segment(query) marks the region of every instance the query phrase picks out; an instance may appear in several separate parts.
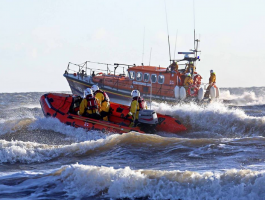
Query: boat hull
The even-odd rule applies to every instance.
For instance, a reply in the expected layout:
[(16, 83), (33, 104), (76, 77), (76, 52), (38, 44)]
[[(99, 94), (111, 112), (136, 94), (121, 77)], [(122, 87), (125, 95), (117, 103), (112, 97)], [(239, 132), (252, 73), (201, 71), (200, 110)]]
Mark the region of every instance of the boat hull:
[[(68, 82), (69, 85), (72, 92), (72, 94), (83, 96), (83, 93), (86, 88), (90, 88), (93, 84), (98, 84), (91, 81), (85, 79), (81, 79), (80, 77), (64, 74), (64, 76)], [(131, 90), (127, 90), (123, 89), (123, 90), (102, 85), (99, 84), (99, 85), (100, 89), (104, 90), (108, 95), (111, 99), (116, 99), (120, 101), (125, 101), (122, 103), (127, 104), (131, 102)], [(178, 103), (181, 102), (190, 102), (192, 101), (197, 102), (197, 98), (191, 97), (187, 98), (183, 100), (178, 100), (175, 98), (157, 95), (152, 95), (151, 98), (152, 100), (166, 102)], [(141, 96), (148, 100), (149, 100), (150, 97), (151, 96), (143, 93)], [(111, 100), (113, 101), (115, 101), (116, 100)], [(209, 101), (209, 99), (206, 100)]]
[[(77, 94), (78, 95), (83, 96), (83, 93), (86, 88), (90, 88), (91, 86), (95, 84), (95, 83), (84, 80), (77, 79), (70, 76), (64, 75), (64, 76), (68, 82), (69, 85), (73, 94)], [(100, 88), (104, 90), (108, 95), (110, 98), (111, 100), (112, 98), (117, 99), (124, 100), (130, 102), (131, 100), (131, 94), (130, 96), (131, 91), (127, 90), (128, 91), (119, 90), (115, 88), (113, 88), (101, 86)]]
[[(136, 131), (142, 133), (147, 132), (138, 127), (129, 127), (130, 120), (123, 118), (129, 113), (129, 107), (127, 106), (111, 102), (111, 108), (112, 112), (109, 116), (109, 121), (98, 120), (77, 115), (77, 109), (80, 107), (73, 107), (76, 103), (76, 98), (79, 97), (75, 95), (50, 93), (44, 95), (40, 97), (40, 102), (43, 112), (46, 117), (53, 117), (59, 119), (61, 122), (74, 127), (80, 127), (89, 130), (97, 130), (105, 132), (109, 132), (124, 133), (132, 131)], [(180, 121), (170, 116), (157, 113), (159, 123), (156, 126), (156, 131), (160, 131), (174, 133), (179, 133), (186, 130), (186, 127), (180, 123)]]

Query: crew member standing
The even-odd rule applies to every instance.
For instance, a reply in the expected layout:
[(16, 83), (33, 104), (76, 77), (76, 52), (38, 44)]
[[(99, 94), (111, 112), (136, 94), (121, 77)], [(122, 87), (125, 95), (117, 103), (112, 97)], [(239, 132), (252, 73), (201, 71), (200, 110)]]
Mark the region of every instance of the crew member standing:
[(177, 70), (178, 72), (178, 65), (174, 60), (173, 63), (168, 66), (170, 67), (168, 67), (171, 71), (171, 73), (176, 73)]
[(210, 73), (209, 84), (207, 88), (204, 96), (205, 98), (209, 98), (210, 90), (210, 89), (216, 82), (216, 75), (214, 71), (212, 70), (210, 70)]
[(187, 97), (188, 95), (188, 90), (189, 86), (193, 84), (193, 80), (190, 73), (186, 73), (186, 76), (184, 82), (184, 87), (186, 91)]
[(84, 97), (80, 105), (78, 115), (79, 115), (91, 118), (97, 119), (101, 119), (100, 115), (98, 113), (98, 104), (96, 99), (93, 94), (92, 90), (89, 88), (87, 88), (84, 92)]
[(126, 119), (129, 119), (127, 118), (131, 117), (131, 124), (128, 126), (131, 127), (136, 126), (138, 122), (139, 112), (139, 111), (143, 109), (147, 109), (146, 103), (145, 103), (144, 99), (140, 97), (140, 92), (138, 90), (134, 90), (131, 92), (132, 100), (130, 108), (130, 112), (126, 115)]
[(108, 96), (104, 91), (100, 90), (98, 86), (97, 85), (93, 85), (91, 88), (94, 93), (95, 98), (98, 100), (99, 108), (99, 110), (100, 114), (104, 121), (108, 121), (108, 117), (110, 108), (110, 101)]
[(195, 67), (193, 63), (194, 62), (190, 62), (188, 65), (187, 69), (186, 69), (185, 73), (191, 73), (192, 76), (195, 71)]

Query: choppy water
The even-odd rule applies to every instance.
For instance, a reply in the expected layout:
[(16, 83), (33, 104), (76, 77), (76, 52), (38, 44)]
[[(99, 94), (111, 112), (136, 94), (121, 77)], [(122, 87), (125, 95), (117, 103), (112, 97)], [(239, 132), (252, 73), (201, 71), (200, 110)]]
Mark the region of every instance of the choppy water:
[(67, 126), (54, 119), (44, 117), (39, 104), (39, 98), (44, 93), (0, 93), (0, 198), (15, 199), (118, 199), (225, 199), (265, 199), (265, 88), (222, 88), (221, 93), (221, 99), (226, 99), (225, 104), (221, 101), (204, 106), (192, 104), (174, 105), (153, 102), (152, 108), (159, 112), (176, 116), (188, 127), (188, 131), (179, 135), (160, 133), (156, 135), (141, 134), (134, 132), (119, 135), (111, 133), (105, 134), (94, 131), (86, 131), (82, 129)]

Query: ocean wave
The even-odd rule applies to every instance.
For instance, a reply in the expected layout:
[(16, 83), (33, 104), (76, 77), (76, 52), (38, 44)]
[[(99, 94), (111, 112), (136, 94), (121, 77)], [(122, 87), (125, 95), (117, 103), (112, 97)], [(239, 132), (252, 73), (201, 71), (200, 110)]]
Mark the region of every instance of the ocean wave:
[(43, 114), (41, 108), (36, 107), (30, 108), (32, 107), (16, 107), (18, 108), (14, 108), (8, 109), (0, 110), (0, 118), (3, 122), (7, 121), (20, 120), (26, 118), (28, 118), (35, 119), (39, 117), (43, 117)]
[[(24, 163), (28, 164), (35, 163), (40, 163), (56, 159), (64, 162), (64, 157), (69, 161), (79, 156), (81, 160), (95, 156), (95, 163), (103, 163), (97, 156), (103, 154), (100, 158), (104, 158), (106, 162), (115, 164), (112, 160), (123, 163), (123, 159), (131, 159), (131, 164), (135, 163), (136, 166), (143, 159), (147, 159), (146, 162), (152, 164), (152, 158), (150, 161), (150, 151), (154, 157), (161, 157), (159, 166), (162, 166), (168, 163), (172, 163), (176, 167), (179, 163), (175, 164), (175, 160), (182, 159), (186, 160), (186, 162), (191, 162), (194, 157), (202, 159), (208, 158), (214, 155), (220, 159), (226, 158), (227, 155), (233, 156), (237, 156), (237, 162), (247, 162), (247, 157), (253, 154), (256, 156), (251, 156), (251, 159), (256, 158), (261, 162), (263, 158), (262, 152), (256, 152), (264, 148), (264, 137), (234, 139), (228, 138), (224, 139), (202, 138), (197, 139), (183, 138), (162, 137), (157, 135), (152, 135), (133, 132), (121, 134), (115, 134), (99, 139), (76, 143), (61, 145), (51, 145), (34, 142), (12, 141), (0, 140), (0, 163)], [(140, 151), (141, 156), (137, 155)], [(244, 154), (241, 153), (244, 148)], [(150, 166), (147, 163), (145, 167)], [(108, 154), (110, 156), (103, 157)], [(230, 163), (226, 162), (227, 166)], [(164, 157), (168, 159), (161, 159)]]
[(49, 130), (63, 134), (68, 137), (75, 138), (75, 141), (78, 142), (90, 140), (95, 140), (103, 138), (106, 138), (110, 133), (104, 133), (99, 131), (91, 130), (89, 131), (85, 129), (81, 128), (76, 128), (62, 123), (56, 118), (39, 118), (33, 122), (29, 127), (30, 130)]
[[(138, 198), (159, 199), (218, 199), (222, 200), (229, 199), (263, 199), (265, 195), (264, 185), (265, 177), (265, 171), (244, 170), (230, 169), (222, 172), (208, 171), (202, 172), (173, 170), (175, 171), (149, 170), (134, 170), (129, 167), (115, 169), (112, 167), (85, 165), (77, 164), (63, 166), (50, 172), (46, 172), (22, 174), (20, 173), (3, 176), (0, 177), (0, 189), (5, 197), (9, 197), (17, 193), (25, 193), (35, 198), (58, 194), (66, 198), (75, 198), (79, 199), (92, 197), (95, 199), (121, 199), (125, 198), (134, 199)], [(20, 181), (11, 181), (15, 177), (19, 177)], [(8, 183), (3, 180), (9, 180)], [(39, 190), (35, 190), (36, 186)], [(24, 176), (24, 179), (20, 179)]]
[(248, 116), (242, 109), (238, 108), (230, 108), (222, 103), (216, 102), (209, 104), (205, 106), (201, 106), (193, 103), (188, 104), (176, 105), (171, 105), (164, 103), (160, 103), (152, 102), (152, 109), (156, 110), (159, 113), (171, 115), (179, 119), (184, 125), (188, 127), (189, 136), (200, 137), (235, 137), (258, 136), (265, 136), (265, 117), (256, 117)]
[(55, 158), (66, 156), (70, 156), (85, 155), (90, 153), (88, 152), (96, 149), (100, 150), (99, 148), (101, 147), (105, 149), (112, 146), (111, 141), (118, 141), (116, 140), (112, 140), (115, 135), (106, 139), (101, 139), (94, 141), (89, 141), (78, 143), (74, 143), (70, 145), (53, 145), (41, 144), (33, 142), (13, 141), (0, 140), (0, 163), (14, 163), (18, 162), (23, 163), (28, 163), (43, 162), (51, 160)]
[(261, 94), (257, 94), (253, 91), (242, 91), (242, 93), (238, 94), (231, 94), (230, 90), (220, 90), (220, 99), (224, 100), (224, 102), (235, 105), (261, 105), (265, 104), (265, 96)]
[(172, 139), (168, 138), (163, 138), (159, 136), (143, 134), (135, 132), (131, 132), (120, 135), (118, 134), (114, 134), (104, 138), (66, 145), (53, 145), (41, 144), (34, 142), (12, 141), (0, 140), (0, 163), (30, 163), (43, 162), (51, 160), (57, 158), (62, 158), (66, 156), (70, 157), (79, 156), (85, 156), (89, 155), (94, 152), (107, 152), (114, 147), (118, 145), (122, 146), (133, 146), (135, 147), (141, 145), (145, 146), (149, 153), (150, 144), (156, 146), (163, 148), (168, 145), (173, 144), (181, 140), (177, 138)]

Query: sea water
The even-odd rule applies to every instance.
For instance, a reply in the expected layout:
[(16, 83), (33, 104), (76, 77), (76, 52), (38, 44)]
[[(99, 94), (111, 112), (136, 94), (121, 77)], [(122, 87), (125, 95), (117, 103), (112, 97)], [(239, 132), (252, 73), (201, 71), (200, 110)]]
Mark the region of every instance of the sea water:
[(44, 117), (39, 102), (40, 97), (43, 93), (30, 92), (26, 93), (0, 93), (0, 198), (7, 199), (137, 199), (181, 199), (185, 200), (194, 199), (265, 199), (265, 88), (223, 88), (221, 91), (220, 100), (207, 105), (162, 103), (152, 102), (152, 108), (158, 112), (176, 117), (189, 129), (185, 133), (173, 134), (160, 132), (156, 135), (133, 132), (121, 134), (109, 133), (104, 133), (97, 131), (88, 131), (81, 128), (74, 128), (61, 123), (57, 119)]

